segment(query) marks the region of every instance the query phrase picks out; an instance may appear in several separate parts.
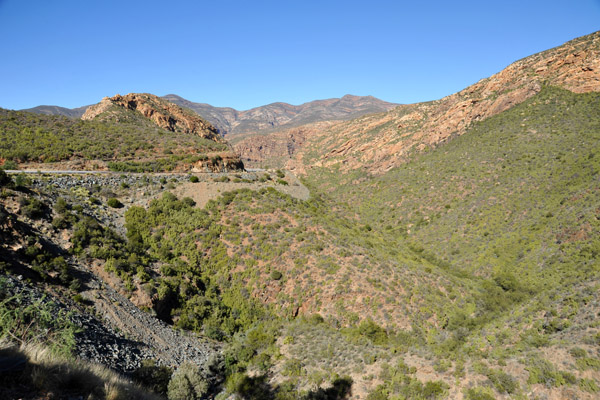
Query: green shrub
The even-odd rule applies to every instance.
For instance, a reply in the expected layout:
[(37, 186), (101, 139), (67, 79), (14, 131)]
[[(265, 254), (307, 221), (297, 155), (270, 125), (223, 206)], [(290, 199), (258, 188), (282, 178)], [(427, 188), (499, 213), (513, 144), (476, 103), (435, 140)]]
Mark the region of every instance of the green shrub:
[(197, 204), (196, 203), (192, 198), (188, 197), (184, 197), (181, 201), (185, 206), (189, 207), (193, 207)]
[(23, 197), (20, 201), (21, 209), (21, 213), (29, 218), (34, 219), (39, 219), (43, 217), (45, 212), (45, 205), (39, 200), (35, 198), (31, 197)]
[(80, 293), (76, 293), (72, 298), (76, 303), (82, 304), (86, 301)]
[(189, 180), (191, 183), (195, 183), (199, 182), (199, 178), (196, 176), (190, 176)]
[(276, 270), (273, 270), (271, 273), (271, 279), (276, 280), (280, 280), (282, 277), (283, 276), (281, 272)]
[(467, 390), (466, 395), (466, 400), (493, 400), (496, 398), (495, 397), (491, 390), (487, 388), (477, 387), (475, 388), (471, 388)]
[(7, 170), (17, 170), (18, 168), (18, 167), (17, 163), (11, 160), (6, 160), (0, 169)]
[(168, 389), (168, 385), (171, 379), (173, 372), (171, 368), (164, 366), (158, 366), (154, 360), (143, 360), (141, 367), (134, 371), (132, 376), (133, 380), (156, 393), (164, 395), (167, 394)]
[(58, 214), (62, 215), (66, 213), (69, 209), (69, 206), (67, 202), (64, 198), (61, 197), (56, 200), (55, 206), (54, 204), (54, 209)]
[(368, 400), (389, 400), (388, 396), (385, 392), (385, 386), (381, 385), (378, 387), (373, 391), (368, 394), (367, 399)]
[(578, 369), (583, 370), (587, 370), (591, 369), (596, 371), (600, 371), (600, 360), (594, 358), (588, 357), (581, 357), (576, 360), (576, 365)]
[(595, 380), (586, 378), (582, 378), (579, 382), (578, 385), (581, 390), (586, 391), (592, 393), (596, 393), (600, 391), (600, 388)]
[(116, 208), (122, 208), (123, 206), (123, 205), (118, 199), (114, 198), (110, 198), (109, 200), (108, 198), (107, 204), (109, 207)]
[(569, 354), (575, 358), (581, 358), (586, 357), (588, 353), (587, 352), (586, 350), (578, 347), (574, 347), (569, 350)]
[(487, 374), (488, 377), (493, 384), (496, 389), (499, 393), (515, 394), (519, 386), (515, 378), (501, 370), (492, 370), (490, 369)]
[(48, 301), (44, 298), (36, 299), (32, 294), (25, 292), (11, 296), (10, 283), (0, 278), (0, 341), (8, 339), (12, 341), (16, 339), (23, 343), (36, 343), (43, 342), (50, 346), (51, 350), (57, 354), (70, 355), (75, 347), (75, 338), (76, 326), (70, 322), (65, 311), (61, 310), (53, 303)]
[(31, 184), (31, 180), (26, 174), (22, 173), (21, 173), (17, 175), (16, 176), (14, 180), (15, 185), (19, 188), (26, 188), (30, 186)]
[(208, 393), (208, 384), (206, 380), (203, 376), (199, 367), (189, 362), (186, 362), (179, 367), (168, 384), (168, 400), (200, 400)]
[(542, 359), (532, 359), (527, 369), (529, 372), (529, 377), (527, 382), (530, 384), (543, 384), (548, 387), (558, 387), (568, 383), (567, 381), (571, 378), (568, 374), (556, 369), (552, 363)]

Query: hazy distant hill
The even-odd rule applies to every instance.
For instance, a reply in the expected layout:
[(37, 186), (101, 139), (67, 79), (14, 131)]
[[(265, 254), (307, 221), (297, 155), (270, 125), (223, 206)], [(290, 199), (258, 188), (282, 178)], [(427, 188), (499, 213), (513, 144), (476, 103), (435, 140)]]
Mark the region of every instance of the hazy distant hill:
[(162, 97), (183, 107), (191, 109), (213, 124), (224, 134), (232, 135), (262, 131), (270, 131), (280, 128), (287, 128), (315, 122), (335, 120), (345, 120), (368, 114), (391, 110), (399, 105), (380, 100), (372, 96), (358, 96), (346, 95), (341, 98), (337, 98), (313, 101), (299, 105), (291, 105), (286, 103), (278, 102), (244, 111), (240, 111), (230, 108), (214, 107), (208, 104), (192, 102), (174, 94)]
[(59, 115), (68, 117), (73, 118), (80, 118), (85, 112), (90, 105), (71, 109), (63, 107), (51, 105), (42, 105), (35, 107), (21, 110), (19, 111), (23, 111), (46, 115)]

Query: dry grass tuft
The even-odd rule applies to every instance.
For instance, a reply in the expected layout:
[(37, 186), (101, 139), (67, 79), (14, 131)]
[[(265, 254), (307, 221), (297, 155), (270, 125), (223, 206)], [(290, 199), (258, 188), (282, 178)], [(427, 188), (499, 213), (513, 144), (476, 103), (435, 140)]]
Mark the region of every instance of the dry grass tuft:
[(6, 370), (0, 376), (0, 398), (24, 398), (43, 396), (55, 398), (71, 397), (79, 397), (89, 400), (98, 400), (102, 399), (113, 400), (129, 399), (134, 400), (149, 400), (160, 399), (159, 396), (149, 393), (139, 386), (101, 365), (57, 355), (44, 346), (37, 344), (23, 344), (18, 347), (5, 342), (0, 344), (0, 369), (4, 362)]

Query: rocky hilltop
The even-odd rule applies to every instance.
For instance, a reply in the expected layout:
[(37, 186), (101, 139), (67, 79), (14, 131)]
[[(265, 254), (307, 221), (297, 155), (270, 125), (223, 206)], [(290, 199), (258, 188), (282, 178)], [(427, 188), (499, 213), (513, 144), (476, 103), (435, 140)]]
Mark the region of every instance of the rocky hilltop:
[[(119, 122), (130, 120), (140, 116), (148, 119), (159, 127), (168, 131), (195, 134), (207, 139), (222, 143), (224, 141), (214, 126), (194, 113), (152, 94), (142, 93), (131, 93), (124, 96), (118, 94), (112, 97), (106, 97), (99, 103), (88, 108), (81, 118), (85, 120), (109, 120)], [(131, 114), (131, 112), (137, 113), (138, 115)]]
[(169, 101), (192, 110), (215, 125), (222, 134), (233, 136), (251, 133), (271, 131), (322, 121), (345, 120), (358, 117), (362, 115), (391, 110), (399, 104), (389, 103), (378, 99), (372, 96), (360, 96), (346, 95), (341, 98), (336, 98), (309, 102), (299, 105), (293, 105), (281, 102), (274, 103), (244, 111), (239, 111), (232, 108), (214, 107), (208, 104), (192, 102), (174, 94), (162, 97)]
[[(315, 129), (310, 135), (306, 135), (304, 145), (294, 147), (294, 153), (288, 162), (288, 167), (302, 171), (308, 166), (330, 166), (339, 164), (344, 171), (365, 167), (372, 172), (381, 173), (402, 163), (411, 152), (420, 151), (439, 144), (464, 133), (474, 122), (481, 121), (507, 110), (539, 93), (544, 85), (561, 87), (576, 93), (600, 91), (600, 31), (566, 43), (562, 46), (527, 57), (512, 64), (500, 72), (461, 91), (436, 101), (400, 106), (390, 111), (333, 124), (327, 129)], [(269, 155), (264, 150), (269, 139), (265, 137), (259, 141), (249, 138), (235, 144), (243, 158), (250, 159), (256, 163), (269, 162)], [(291, 130), (273, 136), (273, 143), (291, 135)]]

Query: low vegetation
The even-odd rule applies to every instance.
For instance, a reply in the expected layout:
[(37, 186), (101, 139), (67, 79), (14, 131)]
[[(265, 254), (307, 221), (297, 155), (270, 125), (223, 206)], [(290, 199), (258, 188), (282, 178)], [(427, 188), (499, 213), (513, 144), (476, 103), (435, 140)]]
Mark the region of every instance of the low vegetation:
[[(166, 170), (172, 169), (174, 165), (208, 152), (228, 150), (225, 144), (202, 138), (196, 135), (175, 133), (163, 130), (148, 120), (141, 117), (135, 121), (107, 122), (77, 120), (59, 116), (52, 116), (0, 109), (0, 159), (5, 159), (12, 163), (39, 162), (52, 162), (76, 159), (114, 161), (110, 168), (117, 171), (140, 172), (151, 172), (159, 168)], [(121, 161), (132, 158), (146, 158), (152, 160), (145, 163), (131, 164)]]

